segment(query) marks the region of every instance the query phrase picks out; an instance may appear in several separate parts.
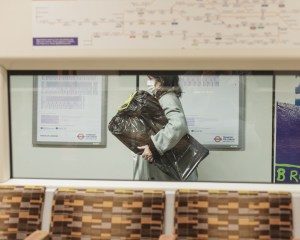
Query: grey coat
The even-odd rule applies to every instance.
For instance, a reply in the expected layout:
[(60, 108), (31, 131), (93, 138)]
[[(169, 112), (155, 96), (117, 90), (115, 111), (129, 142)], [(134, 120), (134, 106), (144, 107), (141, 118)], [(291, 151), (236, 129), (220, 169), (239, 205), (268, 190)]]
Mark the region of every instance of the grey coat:
[[(162, 129), (155, 135), (151, 136), (154, 145), (159, 154), (162, 155), (167, 151), (171, 149), (179, 142), (182, 137), (188, 133), (188, 129), (183, 109), (181, 103), (179, 99), (174, 92), (168, 92), (159, 98), (159, 102), (163, 110), (168, 121), (167, 125)], [(167, 181), (175, 181), (160, 170), (154, 165), (145, 160), (140, 156), (136, 156), (136, 158), (134, 161), (134, 180), (144, 180)], [(197, 181), (198, 177), (197, 170), (195, 169), (188, 179), (188, 181)]]

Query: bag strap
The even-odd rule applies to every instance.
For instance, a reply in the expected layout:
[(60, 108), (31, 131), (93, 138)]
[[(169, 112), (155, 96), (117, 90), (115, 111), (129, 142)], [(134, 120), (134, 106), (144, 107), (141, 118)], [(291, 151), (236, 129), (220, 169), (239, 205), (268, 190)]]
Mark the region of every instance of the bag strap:
[(132, 93), (128, 99), (122, 104), (123, 105), (116, 110), (120, 111), (123, 110), (127, 108), (128, 108), (128, 107), (133, 99), (137, 92), (137, 91), (133, 93)]

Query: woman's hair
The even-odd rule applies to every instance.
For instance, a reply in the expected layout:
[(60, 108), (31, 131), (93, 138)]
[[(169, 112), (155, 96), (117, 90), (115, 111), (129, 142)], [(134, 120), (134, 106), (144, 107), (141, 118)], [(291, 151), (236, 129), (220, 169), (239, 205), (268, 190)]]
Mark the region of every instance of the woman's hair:
[(179, 79), (178, 75), (150, 75), (154, 78), (159, 82), (161, 83), (161, 91), (166, 92), (174, 92), (179, 98), (180, 96), (181, 98), (182, 90), (179, 84)]

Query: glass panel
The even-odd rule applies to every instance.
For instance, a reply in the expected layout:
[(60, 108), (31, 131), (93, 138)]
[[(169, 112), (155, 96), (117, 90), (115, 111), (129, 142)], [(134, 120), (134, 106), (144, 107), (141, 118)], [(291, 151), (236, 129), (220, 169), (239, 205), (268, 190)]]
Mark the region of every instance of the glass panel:
[[(131, 153), (113, 136), (107, 133), (107, 143), (105, 147), (90, 148), (82, 147), (44, 146), (33, 146), (32, 141), (32, 125), (33, 97), (33, 76), (10, 76), (11, 115), (12, 152), (13, 162), (13, 177), (18, 178), (50, 178), (73, 179), (132, 179), (133, 166)], [(107, 119), (111, 119), (113, 115), (117, 113), (117, 107), (124, 102), (136, 87), (136, 76), (132, 75), (123, 76), (113, 75), (108, 75), (107, 93)]]
[[(209, 144), (203, 143), (210, 151), (209, 155), (197, 166), (198, 179), (188, 179), (192, 181), (250, 182), (271, 182), (272, 178), (273, 100), (273, 74), (220, 73), (186, 72), (184, 73), (173, 73), (182, 76), (198, 76), (195, 87), (184, 88), (181, 99), (184, 110), (188, 116), (188, 123), (191, 136), (195, 130), (191, 124), (200, 121), (199, 133), (207, 133), (211, 134), (219, 128), (219, 132), (215, 132), (214, 142)], [(33, 74), (10, 74), (10, 95), (12, 158), (12, 169), (14, 178), (40, 178), (73, 179), (133, 180), (137, 164), (146, 161), (134, 154), (106, 128), (106, 145), (95, 147), (88, 146), (44, 145), (33, 144), (33, 134), (35, 129), (33, 114), (36, 110), (36, 106), (33, 102), (34, 78), (41, 73)], [(107, 74), (107, 94), (104, 108), (106, 112), (104, 117), (107, 125), (117, 112), (117, 110), (137, 88), (141, 90), (147, 90), (147, 75), (155, 75), (155, 72), (136, 72), (132, 71), (127, 73)], [(231, 88), (227, 88), (227, 95), (217, 91), (216, 86), (207, 86), (202, 84), (208, 79), (216, 80), (228, 77), (234, 79), (242, 79), (238, 97), (231, 96), (236, 92)], [(228, 125), (220, 120), (230, 113), (235, 116), (235, 124), (238, 120), (239, 127)], [(232, 138), (232, 129), (239, 129), (238, 137)], [(239, 139), (239, 144), (235, 145), (235, 138)], [(188, 99), (193, 94), (194, 100)], [(226, 147), (226, 142), (233, 142)], [(236, 99), (231, 103), (230, 98)], [(212, 125), (216, 121), (219, 125)], [(200, 85), (208, 88), (202, 89)], [(218, 145), (219, 140), (223, 145)], [(205, 119), (205, 124), (201, 124)], [(158, 178), (154, 180), (163, 180)]]

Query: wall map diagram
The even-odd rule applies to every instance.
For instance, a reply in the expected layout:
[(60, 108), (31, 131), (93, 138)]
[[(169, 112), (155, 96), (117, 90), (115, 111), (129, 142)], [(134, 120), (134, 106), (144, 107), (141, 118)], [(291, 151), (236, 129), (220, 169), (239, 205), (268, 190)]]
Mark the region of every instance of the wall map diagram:
[(32, 0), (33, 47), (57, 46), (114, 49), (131, 49), (135, 48), (148, 49), (191, 49), (213, 47), (244, 47), (281, 48), (292, 47), (300, 47), (300, 1), (290, 0), (162, 0), (36, 0)]

